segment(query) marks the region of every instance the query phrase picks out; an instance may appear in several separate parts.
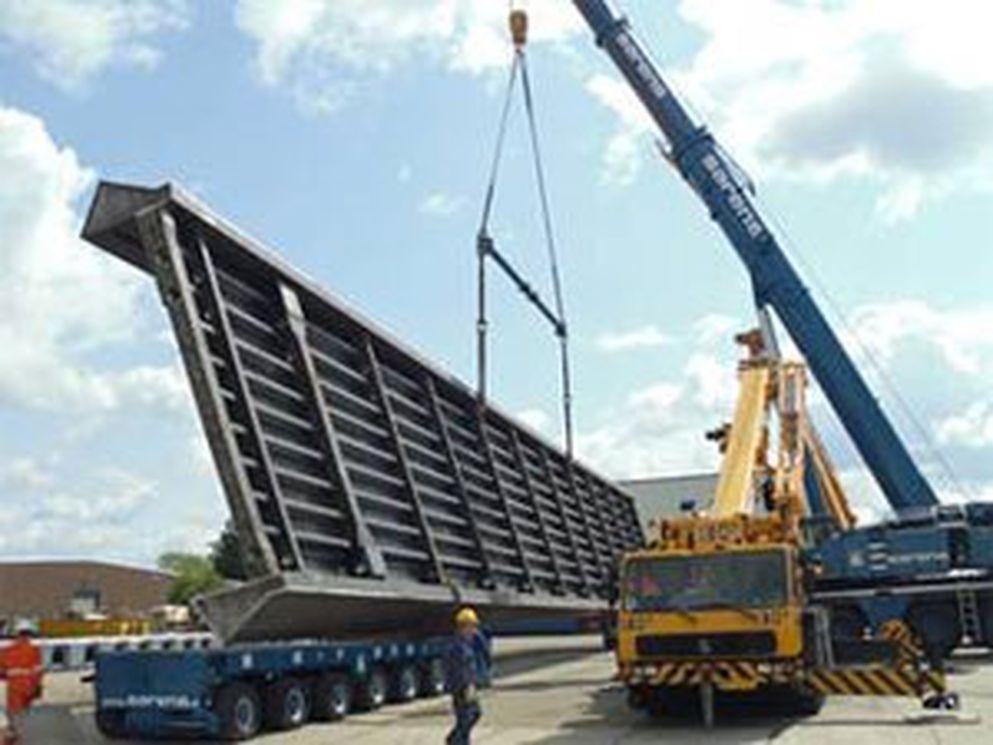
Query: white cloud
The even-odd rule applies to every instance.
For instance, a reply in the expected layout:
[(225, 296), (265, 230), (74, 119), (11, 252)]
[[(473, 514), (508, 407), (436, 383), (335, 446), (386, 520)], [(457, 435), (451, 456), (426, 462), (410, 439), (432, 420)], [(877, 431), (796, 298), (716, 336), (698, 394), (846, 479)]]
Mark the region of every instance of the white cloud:
[(877, 523), (891, 516), (893, 511), (882, 497), (878, 486), (872, 476), (865, 468), (859, 466), (840, 470), (837, 474), (852, 510), (856, 517), (858, 525), (868, 525)]
[(53, 483), (53, 478), (46, 468), (35, 459), (26, 457), (12, 459), (0, 467), (0, 485), (15, 491), (39, 491), (48, 487)]
[(963, 412), (949, 416), (937, 424), (937, 435), (940, 443), (948, 445), (958, 445), (970, 448), (983, 448), (993, 446), (993, 400), (972, 402)]
[(175, 409), (186, 404), (185, 384), (176, 366), (102, 369), (82, 361), (95, 350), (134, 337), (144, 321), (137, 299), (146, 279), (130, 268), (101, 255), (77, 238), (77, 202), (93, 181), (91, 172), (80, 165), (73, 150), (55, 145), (40, 119), (12, 108), (0, 108), (0, 319), (0, 402), (53, 411), (97, 413), (127, 406)]
[(603, 181), (608, 184), (621, 186), (629, 184), (636, 178), (646, 157), (650, 152), (650, 141), (644, 136), (655, 131), (654, 124), (641, 103), (628, 85), (615, 76), (599, 73), (590, 77), (585, 84), (587, 91), (597, 100), (615, 113), (619, 121), (618, 129), (608, 140), (603, 157)]
[[(706, 36), (701, 47), (685, 65), (666, 74), (699, 107), (722, 141), (751, 169), (779, 179), (824, 182), (844, 177), (872, 184), (879, 190), (878, 214), (889, 221), (911, 216), (927, 201), (961, 188), (990, 188), (993, 159), (993, 51), (981, 31), (993, 23), (993, 5), (960, 0), (937, 4), (899, 0), (819, 2), (791, 2), (787, 0), (680, 0), (678, 14)], [(643, 134), (653, 131), (622, 83), (616, 77), (594, 76), (586, 85), (593, 95), (619, 115), (619, 128), (606, 149), (607, 174), (620, 181), (630, 180), (651, 149)]]
[(577, 439), (577, 454), (614, 478), (633, 478), (662, 475), (673, 475), (715, 469), (719, 462), (717, 447), (705, 439), (705, 433), (731, 417), (737, 388), (731, 346), (727, 344), (727, 350), (719, 356), (701, 348), (692, 354), (677, 381), (665, 380), (655, 382), (631, 392), (620, 405), (604, 413), (602, 425), (579, 433)]
[(72, 90), (111, 65), (151, 68), (156, 65), (161, 54), (153, 39), (159, 32), (185, 28), (188, 23), (187, 0), (7, 0), (0, 4), (0, 37), (10, 48), (28, 59), (42, 77), (60, 87)]
[(135, 538), (133, 519), (152, 502), (156, 491), (155, 484), (137, 475), (118, 469), (100, 469), (88, 477), (75, 474), (69, 483), (61, 483), (52, 477), (47, 478), (44, 493), (39, 499), (21, 500), (5, 506), (5, 512), (18, 514), (19, 530), (0, 530), (0, 554), (24, 556), (125, 554)]
[(603, 333), (597, 337), (596, 344), (600, 350), (609, 353), (639, 349), (663, 347), (673, 343), (674, 339), (654, 325), (647, 325), (628, 331)]
[(195, 434), (191, 436), (188, 447), (188, 451), (190, 455), (193, 469), (196, 473), (204, 477), (216, 478), (216, 471), (212, 453), (202, 428), (197, 427)]
[[(930, 345), (939, 351), (953, 372), (974, 375), (987, 371), (993, 374), (993, 307), (979, 306), (960, 308), (940, 309), (920, 300), (907, 300), (863, 305), (852, 314), (849, 324), (875, 355), (888, 363), (909, 342)], [(857, 352), (857, 344), (848, 344), (849, 348)]]
[(92, 494), (78, 488), (67, 492), (57, 491), (42, 499), (36, 514), (44, 519), (92, 524), (104, 521), (113, 522), (125, 522), (154, 496), (154, 484), (133, 474), (117, 469), (107, 469), (97, 472)]
[[(942, 458), (918, 441), (909, 442), (920, 465), (944, 502), (987, 494), (993, 471), (981, 454), (993, 444), (993, 401), (985, 391), (993, 374), (993, 318), (984, 306), (937, 308), (922, 302), (903, 301), (868, 305), (855, 309), (851, 323), (885, 369), (888, 379), (907, 383), (901, 394), (919, 413), (924, 403), (930, 415), (937, 412), (932, 436), (943, 448)], [(706, 431), (731, 418), (737, 393), (734, 334), (746, 327), (734, 318), (713, 314), (700, 319), (676, 339), (676, 353), (686, 353), (678, 375), (638, 387), (612, 408), (601, 412), (600, 425), (582, 430), (577, 438), (577, 452), (595, 466), (616, 478), (682, 474), (716, 468), (720, 458), (715, 448), (702, 437)], [(876, 483), (855, 453), (854, 446), (824, 409), (828, 407), (816, 385), (809, 391), (808, 404), (838, 467), (852, 506), (863, 522), (874, 522), (887, 514), (889, 510)], [(940, 379), (950, 391), (968, 396), (970, 389), (982, 392), (982, 397), (955, 413), (951, 397), (947, 402), (934, 401), (927, 387)], [(863, 355), (850, 338), (845, 341), (864, 370)], [(928, 376), (920, 376), (922, 358), (929, 361)], [(786, 350), (786, 358), (798, 358), (794, 351)]]
[(418, 207), (418, 211), (423, 214), (438, 217), (449, 217), (457, 213), (467, 205), (468, 201), (466, 197), (454, 195), (439, 191), (431, 194), (424, 198)]
[(693, 341), (699, 346), (730, 345), (733, 341), (736, 334), (747, 330), (749, 327), (737, 318), (717, 313), (710, 313), (697, 320), (692, 326)]
[(536, 408), (532, 408), (517, 412), (514, 418), (537, 432), (547, 434), (552, 424), (552, 420), (548, 413), (541, 409)]
[[(239, 0), (236, 11), (236, 23), (239, 29), (257, 44), (256, 64), (261, 80), (268, 85), (287, 89), (305, 111), (326, 113), (340, 108), (367, 82), (407, 63), (428, 59), (447, 69), (478, 75), (507, 64), (510, 57), (506, 3), (483, 0), (290, 0), (276, 3), (265, 0)], [(557, 42), (578, 30), (581, 22), (571, 5), (557, 0), (532, 0), (527, 8), (532, 20), (532, 43)]]
[[(79, 557), (123, 560), (151, 566), (162, 552), (175, 550), (203, 552), (218, 533), (226, 517), (223, 498), (209, 489), (203, 492), (168, 477), (166, 483), (140, 472), (114, 467), (100, 467), (90, 470), (67, 464), (55, 469), (55, 462), (42, 464), (35, 459), (21, 457), (0, 470), (0, 556), (23, 558)], [(202, 476), (211, 476), (208, 484), (216, 484), (212, 468), (208, 466), (209, 474), (201, 468), (206, 446), (200, 437), (183, 464), (193, 461), (193, 468)], [(164, 508), (164, 499), (182, 495), (182, 500)]]

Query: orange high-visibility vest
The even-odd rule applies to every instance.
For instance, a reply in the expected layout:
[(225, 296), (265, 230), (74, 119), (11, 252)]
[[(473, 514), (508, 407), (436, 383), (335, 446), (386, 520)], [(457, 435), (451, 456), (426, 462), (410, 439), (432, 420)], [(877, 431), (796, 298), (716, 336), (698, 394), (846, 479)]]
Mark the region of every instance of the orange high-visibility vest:
[(26, 710), (40, 694), (43, 675), (41, 652), (29, 639), (19, 638), (8, 646), (0, 649), (0, 675), (7, 680), (6, 706), (9, 713), (16, 714)]

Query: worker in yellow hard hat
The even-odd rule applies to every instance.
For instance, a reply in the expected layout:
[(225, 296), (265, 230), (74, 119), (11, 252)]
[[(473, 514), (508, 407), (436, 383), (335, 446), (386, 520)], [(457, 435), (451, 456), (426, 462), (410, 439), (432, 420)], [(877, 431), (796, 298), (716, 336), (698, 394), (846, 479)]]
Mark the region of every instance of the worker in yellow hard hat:
[(449, 689), (452, 695), (455, 718), (455, 724), (445, 740), (448, 745), (468, 745), (470, 741), (471, 731), (482, 715), (479, 699), (480, 672), (479, 651), (481, 645), (486, 647), (479, 632), (479, 617), (472, 607), (462, 607), (455, 614), (455, 623), (456, 631), (447, 659)]

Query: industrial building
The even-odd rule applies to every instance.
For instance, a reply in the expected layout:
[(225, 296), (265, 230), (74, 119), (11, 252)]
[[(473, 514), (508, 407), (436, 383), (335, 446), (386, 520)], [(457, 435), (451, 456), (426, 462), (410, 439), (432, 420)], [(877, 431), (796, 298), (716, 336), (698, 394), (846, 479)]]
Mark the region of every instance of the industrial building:
[(165, 604), (172, 577), (161, 571), (99, 561), (22, 561), (0, 562), (0, 622), (16, 618), (63, 618), (69, 616), (79, 617), (94, 614), (126, 618), (147, 616), (152, 608)]
[(706, 509), (712, 502), (718, 479), (718, 473), (699, 473), (687, 475), (649, 477), (618, 481), (619, 486), (635, 498), (643, 529), (648, 532), (650, 519), (676, 516), (685, 511), (684, 507), (692, 504), (692, 509)]

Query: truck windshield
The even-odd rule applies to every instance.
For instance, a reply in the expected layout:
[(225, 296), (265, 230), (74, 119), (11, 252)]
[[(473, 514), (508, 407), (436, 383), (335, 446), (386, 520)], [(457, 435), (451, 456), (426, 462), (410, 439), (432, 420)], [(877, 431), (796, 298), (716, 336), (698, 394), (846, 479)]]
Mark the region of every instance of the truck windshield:
[(633, 560), (626, 565), (624, 588), (624, 609), (630, 611), (682, 611), (723, 607), (766, 608), (784, 605), (787, 599), (787, 570), (784, 552), (738, 553), (691, 557), (674, 557)]

